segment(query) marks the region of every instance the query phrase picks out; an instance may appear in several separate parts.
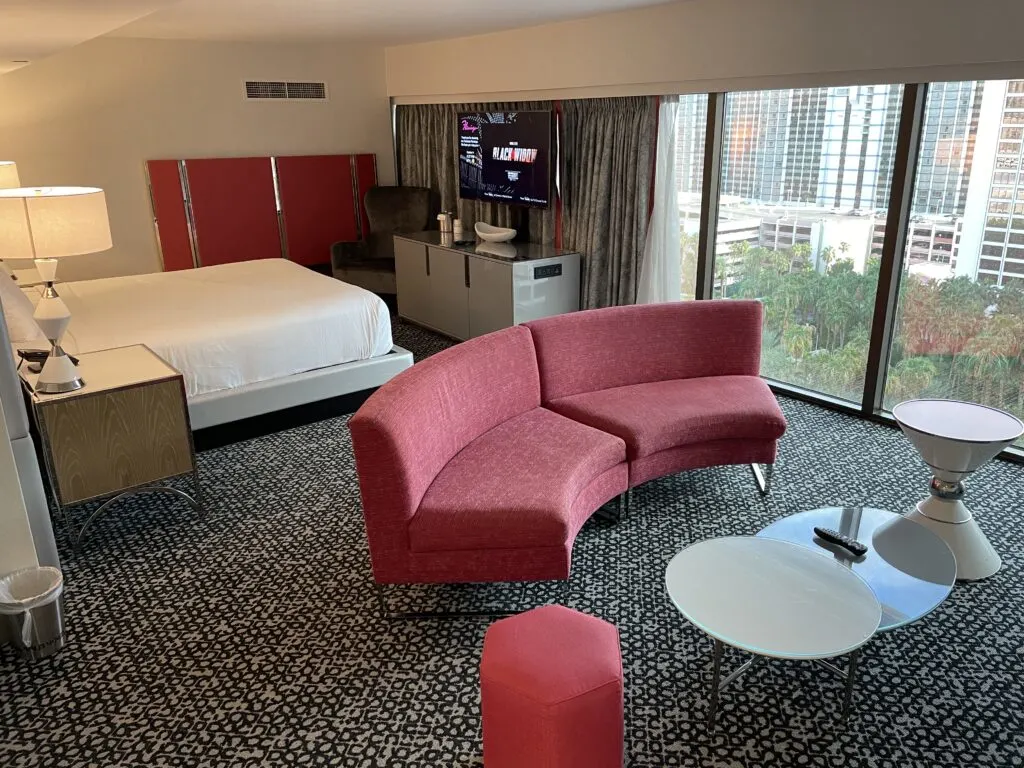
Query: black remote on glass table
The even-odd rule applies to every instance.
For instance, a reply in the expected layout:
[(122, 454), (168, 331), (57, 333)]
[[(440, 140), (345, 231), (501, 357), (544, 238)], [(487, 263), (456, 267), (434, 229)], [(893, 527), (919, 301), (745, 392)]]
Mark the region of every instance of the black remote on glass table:
[(856, 540), (842, 534), (835, 530), (819, 527), (814, 527), (814, 532), (816, 536), (825, 541), (841, 547), (849, 551), (857, 557), (860, 557), (867, 553), (868, 547), (862, 543)]

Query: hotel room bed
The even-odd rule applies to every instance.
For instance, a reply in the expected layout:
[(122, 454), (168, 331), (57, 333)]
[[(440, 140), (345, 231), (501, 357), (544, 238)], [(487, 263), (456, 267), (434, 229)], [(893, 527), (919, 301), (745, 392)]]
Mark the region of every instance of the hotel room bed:
[[(378, 386), (413, 363), (411, 353), (392, 345), (390, 317), (384, 301), (370, 292), (311, 271), (284, 259), (267, 259), (179, 271), (57, 284), (57, 289), (73, 316), (62, 346), (72, 354), (143, 343), (183, 373), (194, 430)], [(35, 301), (39, 292), (25, 289)]]

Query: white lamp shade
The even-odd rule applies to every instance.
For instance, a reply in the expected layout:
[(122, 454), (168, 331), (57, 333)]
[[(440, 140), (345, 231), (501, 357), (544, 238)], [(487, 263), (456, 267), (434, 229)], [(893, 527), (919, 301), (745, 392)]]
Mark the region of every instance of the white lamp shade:
[(55, 258), (99, 252), (110, 248), (112, 244), (104, 192), (97, 188), (73, 187), (0, 189), (0, 254), (6, 259), (38, 259)]
[(21, 187), (16, 164), (12, 161), (4, 161), (0, 160), (0, 189), (15, 188)]

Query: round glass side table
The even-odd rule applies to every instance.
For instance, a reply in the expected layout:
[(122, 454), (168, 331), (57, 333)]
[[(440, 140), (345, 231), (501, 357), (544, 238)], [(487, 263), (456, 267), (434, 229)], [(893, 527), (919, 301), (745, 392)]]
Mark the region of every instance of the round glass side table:
[[(956, 562), (947, 544), (928, 528), (890, 511), (868, 507), (828, 507), (797, 513), (777, 520), (759, 532), (758, 537), (777, 539), (801, 545), (830, 556), (862, 577), (874, 591), (883, 611), (878, 632), (896, 629), (917, 621), (931, 612), (949, 596), (956, 579)], [(813, 533), (815, 527), (835, 530), (866, 545), (869, 550), (861, 557), (856, 557), (846, 549), (820, 539)]]
[[(845, 719), (851, 705), (859, 649), (875, 634), (881, 619), (881, 606), (870, 586), (849, 568), (806, 547), (776, 539), (736, 535), (697, 542), (677, 553), (666, 567), (665, 582), (669, 597), (681, 615), (714, 640), (714, 654), (708, 725), (713, 727), (721, 691), (766, 657), (812, 661), (841, 678), (846, 683), (841, 716)], [(750, 659), (725, 677), (721, 678), (724, 644), (752, 654)], [(850, 657), (845, 671), (826, 660), (841, 656)]]

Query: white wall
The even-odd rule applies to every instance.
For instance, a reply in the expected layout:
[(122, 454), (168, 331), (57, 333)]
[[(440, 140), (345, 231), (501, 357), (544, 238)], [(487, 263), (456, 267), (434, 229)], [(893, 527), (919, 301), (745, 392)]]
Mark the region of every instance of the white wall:
[(1024, 76), (1024, 47), (1020, 44), (1024, 22), (1024, 3), (1019, 0), (687, 0), (677, 3), (559, 23), (445, 41), (392, 47), (387, 50), (388, 92), (400, 102), (509, 96), (529, 98), (692, 92), (839, 83), (861, 83)]
[[(0, 157), (17, 161), (22, 184), (68, 184), (101, 186), (107, 193), (114, 247), (105, 253), (73, 258), (60, 266), (63, 280), (157, 271), (160, 267), (144, 170), (147, 159), (213, 156), (367, 152), (377, 153), (379, 176), (384, 183), (394, 183), (390, 109), (386, 92), (383, 48), (344, 44), (286, 45), (165, 41), (101, 38), (0, 77)], [(244, 79), (326, 80), (331, 100), (326, 103), (278, 102), (245, 102), (241, 96)]]

